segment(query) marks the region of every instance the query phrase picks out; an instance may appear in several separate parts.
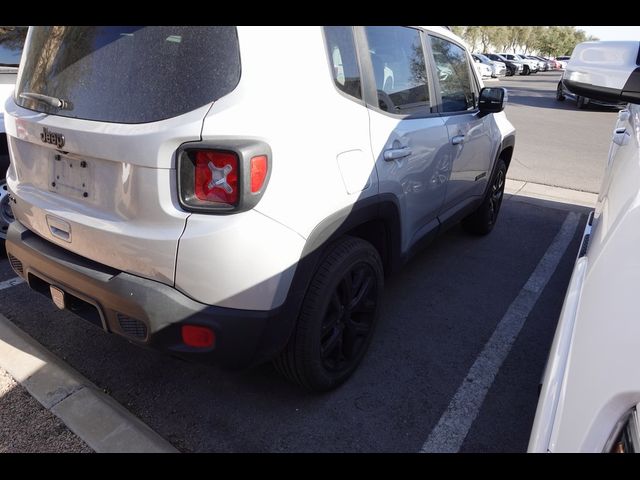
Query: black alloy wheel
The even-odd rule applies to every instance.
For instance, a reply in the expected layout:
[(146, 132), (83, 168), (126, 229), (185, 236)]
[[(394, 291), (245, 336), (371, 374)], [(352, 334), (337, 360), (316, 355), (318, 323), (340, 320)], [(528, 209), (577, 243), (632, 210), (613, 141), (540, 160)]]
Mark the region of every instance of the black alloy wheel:
[(359, 263), (350, 268), (339, 282), (328, 303), (321, 328), (320, 347), (323, 366), (329, 371), (339, 373), (346, 371), (361, 356), (363, 348), (373, 328), (377, 304), (377, 297), (376, 274), (371, 265), (366, 263)]
[(488, 218), (492, 228), (497, 219), (503, 198), (505, 185), (505, 170), (499, 167), (497, 174), (491, 187), (491, 192), (489, 198), (489, 213)]
[(470, 233), (478, 235), (485, 235), (491, 232), (497, 221), (504, 194), (506, 174), (506, 165), (503, 159), (499, 159), (489, 188), (483, 202), (477, 210), (462, 220), (462, 224), (463, 228)]
[(378, 252), (372, 244), (360, 238), (345, 236), (330, 245), (310, 283), (299, 314), (295, 328), (284, 350), (274, 361), (275, 368), (290, 380), (311, 391), (320, 392), (336, 388), (350, 377), (363, 359), (371, 341), (379, 313), (379, 307), (384, 282), (382, 261)]
[(0, 235), (5, 236), (9, 225), (14, 219), (10, 204), (10, 198), (6, 182), (3, 178), (0, 181)]

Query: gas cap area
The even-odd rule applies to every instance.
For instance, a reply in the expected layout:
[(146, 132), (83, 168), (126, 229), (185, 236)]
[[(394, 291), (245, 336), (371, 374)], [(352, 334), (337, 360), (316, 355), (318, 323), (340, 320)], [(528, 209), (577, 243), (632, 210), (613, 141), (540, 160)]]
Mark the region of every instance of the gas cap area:
[(355, 194), (360, 192), (371, 186), (371, 175), (375, 167), (371, 159), (367, 157), (362, 150), (352, 150), (341, 153), (337, 155), (337, 162), (345, 188), (348, 194)]

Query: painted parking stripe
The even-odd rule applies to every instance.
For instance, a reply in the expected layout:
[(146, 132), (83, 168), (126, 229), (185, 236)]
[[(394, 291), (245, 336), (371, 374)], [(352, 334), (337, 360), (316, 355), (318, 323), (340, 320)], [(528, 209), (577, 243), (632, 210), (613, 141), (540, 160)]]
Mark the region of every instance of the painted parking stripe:
[(574, 236), (580, 220), (580, 215), (571, 211), (565, 219), (558, 233), (517, 297), (511, 304), (490, 338), (477, 358), (445, 411), (421, 448), (421, 453), (434, 452), (457, 452), (460, 448), (479, 412), (487, 393), (527, 318), (559, 263)]
[(24, 281), (21, 277), (16, 277), (2, 282), (0, 282), (0, 290), (6, 289), (25, 282)]

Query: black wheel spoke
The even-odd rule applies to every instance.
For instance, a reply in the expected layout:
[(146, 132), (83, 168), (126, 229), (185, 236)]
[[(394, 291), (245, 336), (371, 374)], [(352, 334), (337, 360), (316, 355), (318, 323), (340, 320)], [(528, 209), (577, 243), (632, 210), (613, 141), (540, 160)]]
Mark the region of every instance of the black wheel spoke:
[(490, 201), (490, 214), (491, 222), (494, 223), (497, 216), (500, 208), (503, 194), (504, 190), (504, 175), (502, 171), (498, 171), (496, 177), (492, 186), (492, 193)]
[(324, 320), (322, 325), (321, 334), (324, 337), (328, 331), (336, 327), (342, 316), (344, 308), (341, 302), (337, 292), (335, 292), (331, 297)]
[(337, 294), (341, 305), (348, 305), (352, 296), (352, 284), (351, 280), (350, 275), (346, 275), (341, 281), (338, 285)]
[(371, 325), (365, 321), (361, 322), (354, 321), (353, 319), (349, 319), (346, 324), (343, 342), (343, 351), (347, 359), (353, 358), (358, 352), (359, 347), (363, 344), (371, 329)]
[(373, 283), (373, 279), (369, 276), (365, 277), (360, 284), (359, 288), (356, 292), (348, 307), (351, 312), (355, 311), (359, 311), (361, 304), (365, 303), (363, 301), (369, 292)]
[(336, 312), (332, 314), (325, 317), (322, 327), (321, 331), (321, 335), (324, 337), (326, 334), (337, 326), (340, 320), (340, 313)]
[(360, 336), (366, 336), (369, 332), (371, 328), (371, 325), (365, 321), (360, 322), (350, 318), (346, 325), (346, 328), (349, 334), (355, 336), (355, 337)]
[(342, 304), (341, 303), (340, 298), (337, 292), (334, 292), (330, 300), (330, 308), (332, 308), (336, 311), (340, 310)]
[(371, 267), (365, 263), (359, 263), (352, 267), (337, 284), (335, 291), (329, 298), (321, 329), (321, 355), (325, 368), (332, 371), (339, 371), (349, 368), (354, 361), (358, 361), (367, 343), (375, 316), (377, 303), (377, 297), (375, 273)]
[(323, 341), (321, 347), (321, 355), (323, 359), (327, 359), (331, 358), (336, 360), (336, 357), (341, 357), (341, 350), (343, 338), (343, 334), (342, 329), (336, 328), (327, 340)]

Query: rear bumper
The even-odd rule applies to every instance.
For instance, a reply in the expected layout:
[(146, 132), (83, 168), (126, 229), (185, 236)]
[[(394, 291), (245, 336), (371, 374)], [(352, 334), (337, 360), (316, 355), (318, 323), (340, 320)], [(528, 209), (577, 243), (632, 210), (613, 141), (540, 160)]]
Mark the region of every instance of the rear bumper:
[[(284, 316), (285, 306), (269, 311), (240, 310), (207, 305), (195, 301), (170, 286), (123, 272), (84, 258), (46, 241), (16, 221), (9, 226), (6, 244), (9, 259), (16, 273), (26, 280), (32, 289), (51, 298), (49, 286), (53, 285), (64, 291), (68, 309), (106, 331), (120, 335), (141, 346), (148, 347), (200, 362), (215, 362), (231, 368), (242, 368), (260, 363), (273, 357), (285, 344), (291, 329), (290, 315)], [(206, 349), (190, 347), (182, 343), (181, 326), (186, 324), (210, 327), (216, 333), (214, 346)]]

